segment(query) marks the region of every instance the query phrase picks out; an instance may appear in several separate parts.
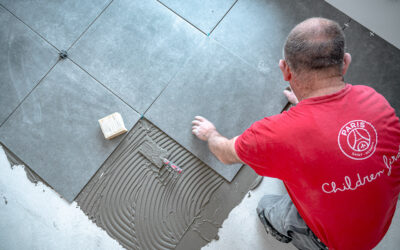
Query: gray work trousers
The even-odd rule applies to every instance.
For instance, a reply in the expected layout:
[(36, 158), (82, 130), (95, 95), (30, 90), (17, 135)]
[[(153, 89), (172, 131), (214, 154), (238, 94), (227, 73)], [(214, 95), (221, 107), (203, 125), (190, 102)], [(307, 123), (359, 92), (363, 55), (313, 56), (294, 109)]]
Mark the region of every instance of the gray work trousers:
[(257, 208), (257, 214), (264, 213), (265, 220), (266, 218), (274, 229), (285, 236), (291, 238), (291, 243), (300, 250), (313, 249), (327, 249), (327, 247), (321, 242), (319, 240), (309, 228), (301, 217), (289, 196), (290, 195), (265, 195), (260, 201)]

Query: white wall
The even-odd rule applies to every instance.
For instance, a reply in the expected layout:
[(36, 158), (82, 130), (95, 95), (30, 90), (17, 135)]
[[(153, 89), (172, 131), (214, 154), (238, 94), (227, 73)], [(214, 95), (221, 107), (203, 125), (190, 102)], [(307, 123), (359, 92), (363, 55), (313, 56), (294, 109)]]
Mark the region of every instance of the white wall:
[(400, 0), (326, 0), (326, 1), (352, 18), (393, 45), (400, 49)]

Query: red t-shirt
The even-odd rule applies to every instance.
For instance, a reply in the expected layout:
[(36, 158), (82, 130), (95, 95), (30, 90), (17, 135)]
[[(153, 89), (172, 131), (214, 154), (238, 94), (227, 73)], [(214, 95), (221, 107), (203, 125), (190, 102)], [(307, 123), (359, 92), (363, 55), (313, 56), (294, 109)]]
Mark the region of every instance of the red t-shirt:
[(288, 111), (281, 114), (265, 118), (255, 123), (236, 139), (235, 148), (240, 159), (254, 169), (259, 175), (273, 177), (283, 180), (289, 194), (300, 214), (306, 223), (322, 242), (331, 249), (371, 249), (376, 246), (388, 230), (395, 210), (400, 188), (400, 122), (394, 111), (385, 98), (369, 87), (348, 85), (339, 92), (330, 95), (306, 99)]

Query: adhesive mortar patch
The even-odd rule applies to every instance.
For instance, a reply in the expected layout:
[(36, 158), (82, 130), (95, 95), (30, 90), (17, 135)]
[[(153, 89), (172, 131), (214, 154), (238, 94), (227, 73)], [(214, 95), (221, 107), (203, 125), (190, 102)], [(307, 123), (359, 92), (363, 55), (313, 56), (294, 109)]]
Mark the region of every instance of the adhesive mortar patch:
[[(157, 128), (145, 120), (141, 120), (132, 130), (77, 197), (77, 201), (83, 211), (99, 226), (106, 230), (110, 236), (118, 240), (122, 246), (128, 249), (174, 249), (190, 226), (199, 215), (202, 209), (209, 201), (211, 196), (225, 182), (219, 175), (178, 144)], [(180, 174), (159, 164), (155, 156), (158, 152), (184, 170)]]

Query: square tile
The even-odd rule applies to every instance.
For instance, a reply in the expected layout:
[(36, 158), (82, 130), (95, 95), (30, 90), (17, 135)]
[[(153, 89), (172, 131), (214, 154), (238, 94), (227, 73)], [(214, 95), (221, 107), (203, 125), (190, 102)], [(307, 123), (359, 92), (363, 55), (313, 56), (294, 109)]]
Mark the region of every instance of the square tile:
[(236, 0), (193, 0), (189, 1), (181, 0), (158, 0), (166, 6), (189, 22), (202, 31), (206, 34), (209, 34), (234, 4), (235, 4)]
[(399, 98), (400, 92), (400, 86), (399, 82), (400, 76), (400, 50), (378, 36), (371, 33), (368, 29), (353, 20), (349, 25), (349, 28), (345, 30), (346, 40), (346, 51), (352, 55), (352, 60), (347, 73), (345, 76), (345, 81), (354, 84), (368, 85), (384, 96), (396, 111), (397, 115), (400, 116), (400, 102)]
[(288, 0), (242, 0), (237, 2), (230, 12), (221, 22), (213, 32), (211, 36), (237, 55), (241, 57), (250, 64), (257, 68), (261, 73), (270, 74), (276, 70), (276, 66), (283, 55), (283, 46), (287, 36), (291, 30), (295, 25), (308, 18), (318, 16), (325, 17), (336, 21), (343, 26), (349, 19), (348, 17), (324, 1), (316, 0), (300, 0), (296, 1)]
[(18, 105), (58, 60), (57, 51), (44, 41), (21, 22), (6, 10), (0, 6), (0, 22), (3, 26), (0, 30), (0, 110), (0, 126)]
[(285, 86), (278, 67), (267, 77), (261, 74), (257, 70), (229, 52), (211, 39), (207, 39), (195, 54), (171, 82), (170, 84), (144, 116), (221, 175), (230, 182), (241, 168), (239, 164), (228, 166), (222, 164), (211, 154), (206, 143), (197, 139), (191, 133), (191, 122), (196, 115), (204, 116), (214, 123), (221, 134), (230, 138), (240, 134), (255, 121), (271, 115), (278, 114), (282, 109), (287, 101), (282, 92)]
[(138, 120), (140, 116), (119, 99), (70, 61), (67, 59), (59, 62), (40, 84), (28, 97), (0, 129), (0, 141), (4, 144), (59, 193), (69, 201), (72, 201), (101, 165), (113, 151), (124, 136), (119, 137), (109, 141), (104, 139), (97, 120), (113, 112), (120, 112), (124, 120), (126, 127), (130, 129)]
[(160, 93), (186, 60), (197, 45), (205, 36), (197, 30), (156, 1), (122, 0), (113, 2), (96, 22), (71, 50), (70, 57), (76, 62), (140, 113), (145, 111)]
[(0, 0), (0, 3), (42, 36), (58, 49), (61, 50), (67, 50), (72, 44), (96, 18), (111, 0), (70, 1), (60, 0), (47, 1), (45, 0)]

